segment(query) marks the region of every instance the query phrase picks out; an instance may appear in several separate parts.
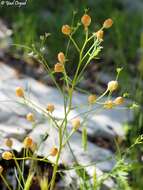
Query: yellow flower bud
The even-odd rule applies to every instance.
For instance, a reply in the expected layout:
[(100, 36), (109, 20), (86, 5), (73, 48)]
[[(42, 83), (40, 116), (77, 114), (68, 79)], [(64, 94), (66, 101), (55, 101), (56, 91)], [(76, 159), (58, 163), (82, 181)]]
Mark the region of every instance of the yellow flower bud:
[(55, 63), (54, 71), (58, 73), (60, 73), (64, 71), (64, 68), (63, 64), (59, 63), (57, 63), (56, 65)]
[(21, 87), (17, 87), (15, 93), (16, 91), (16, 96), (19, 97), (24, 97), (24, 89)]
[(108, 88), (107, 89), (111, 92), (115, 91), (118, 87), (118, 82), (116, 81), (110, 81), (108, 84)]
[(73, 120), (72, 121), (72, 125), (73, 129), (77, 130), (80, 126), (80, 120), (81, 119), (77, 118)]
[(48, 104), (47, 108), (47, 112), (48, 111), (52, 113), (53, 112), (55, 108), (53, 104)]
[(63, 64), (65, 61), (65, 56), (63, 52), (59, 52), (58, 55), (58, 61)]
[(5, 145), (10, 148), (12, 147), (13, 143), (12, 139), (8, 138), (6, 139), (5, 140)]
[(117, 97), (114, 101), (115, 106), (116, 105), (120, 105), (124, 103), (124, 98), (122, 97)]
[(0, 175), (1, 175), (3, 171), (3, 168), (0, 164)]
[(11, 160), (13, 158), (13, 154), (11, 152), (7, 151), (6, 151), (2, 153), (2, 158), (5, 160)]
[(91, 17), (89, 15), (85, 14), (84, 14), (81, 19), (81, 21), (85, 28), (86, 28), (90, 25), (91, 21)]
[(68, 25), (63, 25), (62, 28), (62, 33), (66, 35), (70, 35), (71, 31), (71, 27)]
[(110, 18), (108, 19), (106, 19), (103, 24), (103, 27), (106, 28), (110, 28), (112, 26), (113, 22), (114, 21)]
[(95, 95), (92, 95), (88, 96), (88, 103), (90, 104), (94, 104), (96, 101), (96, 96)]
[(51, 157), (52, 156), (56, 156), (58, 152), (58, 148), (56, 147), (52, 147), (52, 148), (50, 152)]
[(33, 142), (32, 138), (28, 137), (26, 137), (23, 142), (24, 147), (27, 148), (31, 148), (33, 144)]
[(35, 120), (34, 115), (33, 113), (28, 113), (26, 116), (27, 121), (33, 122)]
[(97, 39), (102, 40), (103, 40), (104, 32), (103, 30), (100, 30), (96, 32), (96, 35)]
[(106, 101), (104, 104), (104, 108), (108, 109), (112, 109), (114, 105), (114, 103), (110, 100)]

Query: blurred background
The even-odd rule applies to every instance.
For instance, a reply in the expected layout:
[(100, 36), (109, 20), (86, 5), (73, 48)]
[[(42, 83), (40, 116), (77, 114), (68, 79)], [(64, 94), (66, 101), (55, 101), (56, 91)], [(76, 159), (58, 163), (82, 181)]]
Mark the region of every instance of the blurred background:
[[(104, 48), (100, 54), (99, 59), (93, 60), (94, 64), (90, 64), (79, 85), (79, 86), (92, 93), (100, 94), (106, 87), (107, 82), (115, 77), (116, 68), (123, 67), (123, 70), (119, 79), (121, 86), (120, 93), (127, 92), (130, 99), (137, 104), (140, 105), (140, 109), (136, 109), (134, 120), (124, 126), (126, 131), (126, 141), (124, 142), (124, 146), (130, 146), (138, 136), (143, 133), (143, 0), (86, 0), (55, 0), (28, 0), (25, 6), (18, 7), (16, 6), (9, 6), (1, 3), (0, 8), (0, 59), (2, 63), (6, 64), (15, 69), (18, 74), (21, 73), (31, 76), (47, 85), (53, 86), (54, 85), (41, 65), (36, 59), (29, 57), (27, 49), (13, 46), (10, 44), (19, 44), (27, 46), (31, 46), (31, 44), (36, 44), (40, 48), (40, 36), (45, 33), (50, 33), (46, 43), (42, 50), (44, 55), (47, 59), (52, 69), (57, 59), (57, 53), (66, 49), (67, 40), (61, 32), (61, 26), (64, 24), (71, 24), (73, 13), (77, 13), (75, 16), (75, 23), (80, 22), (80, 18), (84, 14), (84, 10), (87, 9), (89, 14), (92, 18), (92, 23), (90, 29), (91, 32), (96, 31), (101, 27), (105, 19), (112, 18), (114, 23), (111, 29), (106, 30), (103, 45)], [(134, 189), (143, 189), (143, 182), (141, 181), (139, 176), (143, 176), (142, 165), (136, 165), (134, 171), (131, 175), (132, 181), (134, 187), (138, 186), (139, 187)], [(76, 68), (78, 59), (71, 46), (69, 53), (69, 60), (67, 70), (71, 78)], [(140, 164), (142, 163), (142, 148), (137, 147), (131, 156), (133, 160), (138, 158)], [(83, 36), (81, 31), (79, 30), (75, 36), (75, 38), (79, 44), (83, 41)]]

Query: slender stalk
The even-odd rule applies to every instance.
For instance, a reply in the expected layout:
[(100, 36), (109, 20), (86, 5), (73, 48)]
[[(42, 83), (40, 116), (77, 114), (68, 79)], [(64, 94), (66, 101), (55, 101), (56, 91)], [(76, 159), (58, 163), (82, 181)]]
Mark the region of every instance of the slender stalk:
[(74, 39), (73, 39), (71, 35), (69, 35), (70, 39), (73, 43), (78, 52), (80, 52), (80, 50)]
[(60, 158), (62, 147), (62, 128), (60, 128), (59, 131), (59, 148), (56, 160), (55, 166), (54, 166), (52, 178), (50, 186), (50, 190), (53, 190), (54, 188), (56, 176), (57, 171), (58, 167), (58, 163)]
[(55, 119), (49, 114), (47, 110), (38, 105), (34, 102), (27, 98), (25, 100), (26, 102), (24, 103), (29, 103), (35, 107), (40, 110), (50, 118), (53, 122), (57, 128), (59, 127)]
[(23, 175), (23, 174), (17, 161), (14, 156), (14, 160), (18, 171), (20, 178), (20, 182), (22, 179), (22, 181), (25, 186), (25, 181)]
[(0, 176), (2, 179), (4, 183), (8, 189), (8, 190), (12, 190), (12, 189), (8, 183), (7, 181), (1, 173)]
[(67, 143), (73, 134), (74, 134), (75, 130), (73, 129), (63, 144), (62, 147), (64, 147)]
[[(52, 162), (44, 159), (46, 158), (43, 158), (39, 159), (41, 158), (28, 157), (23, 157), (19, 158), (15, 158), (15, 160), (29, 160), (42, 161), (47, 163), (51, 163)], [(52, 163), (53, 165), (55, 164), (53, 163)]]

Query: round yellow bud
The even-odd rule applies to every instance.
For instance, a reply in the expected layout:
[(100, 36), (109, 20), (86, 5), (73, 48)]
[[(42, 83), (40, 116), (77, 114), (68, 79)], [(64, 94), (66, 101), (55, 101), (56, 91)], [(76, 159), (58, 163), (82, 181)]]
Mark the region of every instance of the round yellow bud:
[(119, 86), (117, 81), (110, 81), (108, 84), (108, 90), (111, 92), (115, 91), (118, 87)]
[(75, 130), (79, 129), (80, 125), (80, 120), (81, 119), (77, 118), (73, 120), (72, 121), (72, 126), (74, 130)]
[(103, 30), (100, 30), (96, 32), (96, 35), (97, 39), (102, 40), (103, 40), (104, 32)]
[(71, 27), (68, 25), (63, 25), (62, 28), (62, 33), (66, 35), (70, 35), (71, 31)]
[(62, 63), (59, 63), (55, 64), (54, 70), (56, 73), (60, 73), (64, 71), (64, 67)]
[(47, 111), (51, 112), (52, 113), (53, 112), (55, 108), (53, 104), (48, 104), (47, 107)]
[(31, 148), (33, 144), (33, 142), (32, 138), (28, 137), (26, 137), (23, 142), (24, 147), (27, 148)]
[(116, 105), (120, 105), (124, 103), (124, 98), (122, 97), (117, 97), (114, 101), (115, 106)]
[(108, 19), (106, 19), (103, 24), (103, 27), (106, 28), (110, 28), (112, 26), (113, 22), (114, 21), (110, 18)]
[(56, 147), (52, 147), (52, 148), (50, 152), (51, 157), (52, 156), (56, 156), (58, 152), (58, 148)]
[(5, 160), (11, 160), (13, 158), (13, 154), (11, 152), (7, 151), (6, 151), (2, 153), (2, 158)]
[(27, 121), (33, 122), (35, 120), (34, 115), (33, 113), (28, 113), (26, 116)]
[(21, 87), (17, 87), (15, 92), (17, 97), (24, 97), (24, 89)]
[(3, 171), (3, 168), (0, 164), (0, 175), (1, 175)]
[(84, 14), (81, 19), (81, 21), (85, 28), (86, 28), (90, 25), (91, 21), (91, 17), (89, 15), (85, 14)]
[(65, 61), (65, 56), (63, 52), (59, 52), (58, 55), (58, 61), (63, 64)]
[(112, 109), (114, 105), (113, 101), (109, 100), (104, 103), (104, 108), (108, 109)]
[(12, 147), (13, 143), (12, 139), (8, 138), (6, 139), (5, 140), (5, 145), (10, 148)]
[(88, 98), (88, 103), (90, 104), (94, 104), (96, 101), (96, 96), (94, 95), (89, 95)]

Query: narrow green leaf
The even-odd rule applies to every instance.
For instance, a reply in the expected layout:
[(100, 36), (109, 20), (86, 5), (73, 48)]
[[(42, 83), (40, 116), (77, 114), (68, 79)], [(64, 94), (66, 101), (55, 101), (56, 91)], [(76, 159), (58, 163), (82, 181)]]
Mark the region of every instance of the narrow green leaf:
[(24, 190), (30, 190), (30, 188), (34, 174), (32, 173), (33, 174), (29, 174), (25, 184)]
[(98, 189), (97, 188), (97, 181), (96, 168), (94, 168), (93, 177), (93, 186), (94, 190)]
[(87, 129), (84, 127), (82, 131), (82, 145), (85, 152), (87, 149)]
[(42, 180), (41, 178), (40, 185), (41, 190), (48, 190), (48, 179), (44, 177)]

